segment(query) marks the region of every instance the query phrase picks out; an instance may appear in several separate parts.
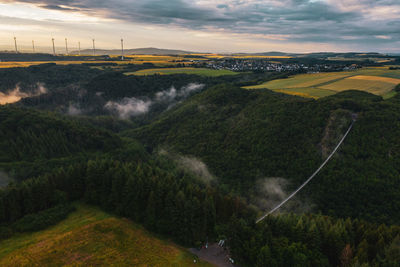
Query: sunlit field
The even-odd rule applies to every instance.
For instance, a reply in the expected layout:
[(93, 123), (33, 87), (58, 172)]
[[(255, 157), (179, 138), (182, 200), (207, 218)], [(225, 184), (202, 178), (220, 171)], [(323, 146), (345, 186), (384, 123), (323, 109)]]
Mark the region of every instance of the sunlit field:
[(129, 72), (124, 74), (129, 75), (134, 75), (141, 76), (158, 74), (161, 75), (182, 74), (193, 74), (197, 75), (213, 77), (227, 75), (237, 75), (238, 73), (228, 70), (218, 70), (203, 68), (164, 68), (160, 69), (147, 69), (134, 72)]
[(27, 62), (0, 62), (0, 68), (5, 68), (24, 67), (28, 67), (33, 65), (37, 65), (49, 63), (54, 63), (58, 65), (63, 65), (80, 64), (87, 63), (106, 64), (113, 63), (122, 64), (126, 64), (133, 63), (130, 61), (31, 61)]
[(395, 94), (391, 92), (400, 82), (400, 70), (389, 70), (388, 67), (381, 67), (379, 68), (366, 68), (354, 71), (307, 74), (301, 74), (285, 79), (274, 80), (259, 85), (244, 87), (247, 89), (265, 89), (265, 88), (279, 92), (306, 97), (318, 98), (334, 94), (337, 92), (348, 90), (358, 90), (367, 92), (382, 96), (386, 98), (390, 97)]
[(20, 234), (10, 239), (0, 241), (0, 266), (100, 266), (212, 266), (204, 262), (192, 263), (196, 257), (172, 242), (159, 239), (142, 228), (128, 220), (115, 217), (103, 212), (98, 209), (84, 205), (78, 205), (78, 209), (66, 219), (58, 224), (45, 230), (33, 233)]

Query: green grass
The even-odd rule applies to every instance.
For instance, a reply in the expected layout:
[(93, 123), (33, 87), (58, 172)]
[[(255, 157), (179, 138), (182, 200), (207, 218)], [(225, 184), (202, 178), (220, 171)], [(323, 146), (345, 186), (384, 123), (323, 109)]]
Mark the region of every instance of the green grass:
[(392, 91), (389, 92), (383, 95), (382, 96), (384, 100), (385, 98), (385, 100), (395, 96), (396, 94), (397, 96), (397, 92), (392, 90)]
[[(348, 90), (356, 90), (365, 91), (374, 94), (379, 95), (383, 95), (393, 90), (397, 84), (395, 83), (387, 82), (380, 80), (379, 81), (380, 77), (375, 77), (379, 80), (361, 79), (355, 79), (349, 78), (343, 79), (339, 81), (321, 86), (320, 88), (334, 91), (338, 92)], [(360, 76), (363, 77), (374, 77), (372, 76)], [(399, 82), (400, 84), (400, 79)]]
[(346, 90), (357, 90), (364, 91), (389, 98), (395, 95), (392, 91), (400, 81), (400, 70), (389, 70), (388, 67), (378, 67), (374, 68), (365, 68), (354, 71), (307, 74), (302, 74), (293, 76), (286, 79), (281, 79), (270, 81), (259, 85), (243, 87), (247, 89), (268, 89), (279, 92), (306, 97), (315, 98), (319, 98), (331, 95)]
[(84, 205), (78, 205), (76, 211), (69, 215), (67, 219), (56, 225), (45, 230), (33, 233), (19, 234), (11, 238), (0, 242), (0, 266), (95, 266), (99, 265), (106, 266), (213, 266), (205, 262), (193, 263), (193, 259), (197, 257), (172, 242), (160, 239), (128, 220), (115, 217), (101, 211), (96, 208)]
[(237, 75), (238, 73), (228, 70), (218, 70), (203, 68), (192, 68), (186, 67), (188, 68), (169, 68), (151, 69), (147, 69), (134, 72), (129, 72), (124, 74), (127, 75), (135, 75), (139, 76), (150, 75), (158, 74), (162, 75), (179, 74), (192, 74), (204, 76), (214, 77), (226, 75)]

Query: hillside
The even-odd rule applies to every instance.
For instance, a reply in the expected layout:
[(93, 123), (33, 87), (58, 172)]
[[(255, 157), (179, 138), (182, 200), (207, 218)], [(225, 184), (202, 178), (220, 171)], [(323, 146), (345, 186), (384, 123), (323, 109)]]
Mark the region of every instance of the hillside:
[(0, 161), (6, 162), (44, 158), (53, 158), (65, 156), (80, 152), (108, 151), (116, 148), (122, 144), (117, 136), (105, 130), (86, 126), (50, 113), (45, 113), (33, 110), (17, 108), (9, 106), (0, 106)]
[[(43, 112), (31, 109), (14, 107), (10, 105), (0, 106), (0, 184), (8, 183), (10, 177), (19, 181), (37, 176), (58, 167), (84, 160), (91, 157), (95, 157), (97, 153), (106, 153), (119, 148), (122, 146), (122, 141), (117, 135), (102, 128), (92, 126), (87, 122), (73, 120), (67, 117), (48, 112)], [(102, 120), (101, 125), (109, 124), (108, 120)], [(1, 175), (1, 170), (9, 175)]]
[[(51, 235), (57, 226), (30, 235), (20, 234), (28, 229), (44, 229), (62, 219), (64, 205), (79, 201), (134, 221), (149, 230), (167, 237), (184, 246), (191, 247), (218, 240), (225, 237), (234, 259), (242, 266), (263, 266), (264, 262), (275, 261), (277, 266), (293, 266), (296, 262), (303, 266), (338, 266), (346, 254), (345, 261), (357, 264), (370, 263), (373, 267), (398, 262), (399, 248), (399, 226), (378, 225), (370, 222), (397, 223), (399, 202), (399, 124), (397, 119), (400, 109), (397, 96), (385, 101), (374, 95), (357, 91), (344, 92), (316, 101), (263, 90), (246, 90), (230, 85), (221, 85), (204, 90), (161, 113), (159, 118), (147, 126), (124, 132), (121, 147), (94, 152), (96, 157), (40, 159), (45, 168), (52, 160), (61, 161), (60, 167), (42, 171), (42, 175), (9, 186), (0, 190), (0, 239), (14, 237), (0, 243), (0, 259), (4, 254), (3, 265), (18, 265), (22, 260), (30, 266), (30, 260), (47, 265), (76, 264), (95, 265), (100, 261), (107, 265), (140, 253), (137, 264), (157, 265), (157, 256), (168, 249), (140, 236), (140, 247), (135, 246), (137, 238), (120, 219), (107, 215), (101, 223), (78, 213), (78, 219), (66, 224), (58, 234)], [(238, 194), (264, 210), (274, 203), (283, 195), (300, 183), (316, 168), (331, 150), (348, 126), (353, 113), (358, 113), (358, 118), (353, 130), (336, 156), (294, 203), (289, 203), (287, 211), (314, 211), (321, 214), (286, 215), (269, 217), (259, 225), (254, 221), (262, 213), (243, 201)], [(82, 124), (86, 120), (70, 119), (56, 114), (5, 106), (13, 122), (16, 118), (29, 128), (40, 131), (49, 126), (75, 132), (84, 129), (91, 137), (92, 131), (108, 132)], [(38, 151), (48, 148), (47, 142), (63, 136), (44, 130), (43, 139), (24, 139), (27, 147), (32, 146)], [(134, 136), (146, 143), (149, 154), (136, 142), (125, 136)], [(176, 253), (166, 259), (171, 262), (188, 258)], [(115, 134), (110, 137), (99, 135), (99, 139), (112, 144)], [(31, 137), (20, 130), (13, 137)], [(82, 152), (92, 150), (84, 142), (81, 146)], [(25, 167), (29, 162), (18, 162), (16, 166)], [(40, 233), (47, 233), (48, 238), (39, 239)], [(35, 162), (36, 156), (30, 158)]]
[(400, 82), (400, 70), (392, 70), (387, 67), (380, 67), (378, 68), (364, 68), (352, 71), (340, 72), (316, 73), (295, 75), (286, 79), (279, 79), (256, 85), (244, 87), (247, 89), (268, 89), (283, 93), (305, 97), (319, 98), (335, 94), (335, 93), (350, 90), (355, 90), (364, 91), (387, 98), (391, 97), (396, 94), (392, 91)]
[[(149, 48), (124, 49), (124, 54), (126, 55), (135, 54), (156, 55), (172, 55), (191, 54), (195, 52), (193, 52), (178, 50), (165, 49), (153, 48), (151, 47)], [(96, 49), (96, 54), (107, 55), (121, 55), (121, 50), (119, 49), (108, 50), (104, 49)], [(81, 50), (81, 54), (88, 54), (92, 55), (93, 51), (92, 49), (84, 49), (86, 50)], [(74, 54), (78, 54), (78, 51), (73, 51), (70, 53)]]
[[(396, 119), (400, 106), (396, 97), (390, 100), (384, 101), (379, 97), (366, 93), (355, 91), (342, 92), (317, 101), (275, 93), (268, 90), (245, 90), (229, 86), (217, 86), (199, 94), (177, 107), (165, 113), (160, 119), (145, 127), (126, 132), (127, 136), (138, 138), (156, 152), (161, 148), (185, 155), (191, 155), (203, 161), (218, 178), (220, 183), (251, 200), (255, 204), (270, 202), (274, 193), (262, 191), (264, 187), (275, 187), (285, 195), (303, 182), (319, 166), (350, 123), (350, 113), (359, 113), (359, 118), (348, 138), (339, 152), (321, 173), (300, 196), (303, 201), (307, 199), (318, 211), (341, 217), (352, 216), (382, 222), (400, 223), (396, 205), (400, 204), (400, 196), (397, 190), (400, 185), (400, 164), (398, 160), (399, 148), (400, 125)], [(304, 201), (300, 207), (307, 209)]]
[(128, 220), (109, 215), (96, 208), (84, 205), (78, 205), (78, 209), (61, 222), (54, 226), (42, 231), (17, 235), (10, 239), (0, 241), (0, 266), (30, 266), (34, 265), (45, 266), (62, 266), (66, 265), (81, 266), (105, 265), (110, 266), (203, 266), (213, 266), (204, 262), (192, 263), (196, 257), (192, 255), (183, 248), (176, 245), (170, 241), (162, 240), (146, 231), (140, 226)]

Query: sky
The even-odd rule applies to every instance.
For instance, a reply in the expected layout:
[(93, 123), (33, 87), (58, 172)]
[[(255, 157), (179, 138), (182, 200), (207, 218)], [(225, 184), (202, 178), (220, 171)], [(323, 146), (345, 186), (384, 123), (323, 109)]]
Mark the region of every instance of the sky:
[(0, 0), (0, 49), (12, 50), (14, 46), (14, 35), (17, 39), (19, 50), (32, 50), (32, 40), (35, 40), (36, 51), (48, 51), (51, 47), (51, 39), (54, 37), (58, 53), (65, 51), (65, 38), (67, 38), (70, 51), (76, 49), (79, 41), (82, 48), (90, 48), (95, 38), (97, 48), (118, 49), (122, 37), (126, 48), (154, 47), (202, 52), (264, 52), (271, 51), (294, 52), (369, 52), (400, 53), (400, 0), (45, 0), (41, 1), (27, 0), (18, 1)]

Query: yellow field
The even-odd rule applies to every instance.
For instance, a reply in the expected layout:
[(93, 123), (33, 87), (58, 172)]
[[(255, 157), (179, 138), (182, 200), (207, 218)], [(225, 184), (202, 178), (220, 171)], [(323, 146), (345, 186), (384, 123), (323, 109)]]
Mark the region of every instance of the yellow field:
[(54, 63), (58, 65), (68, 65), (75, 64), (92, 63), (96, 63), (105, 64), (109, 63), (126, 64), (133, 63), (129, 61), (32, 61), (30, 62), (0, 62), (0, 68), (4, 68), (23, 67), (28, 67), (33, 65), (37, 65), (49, 63)]
[(354, 76), (347, 78), (350, 79), (357, 80), (374, 81), (379, 81), (387, 83), (390, 83), (396, 85), (400, 83), (400, 79), (384, 77), (373, 76), (357, 75), (358, 76)]
[(269, 89), (274, 90), (274, 89), (293, 88), (298, 88), (313, 87), (317, 85), (335, 80), (346, 77), (348, 77), (348, 74), (340, 73), (319, 73), (315, 74), (302, 74), (286, 79), (273, 80), (267, 83), (256, 86), (252, 86), (251, 89), (264, 88), (267, 84)]
[(171, 242), (160, 240), (139, 226), (127, 220), (111, 216), (95, 208), (79, 204), (77, 211), (73, 212), (67, 219), (49, 229), (29, 234), (21, 234), (8, 240), (0, 241), (0, 266), (198, 266), (202, 267), (213, 266), (205, 262), (198, 262), (194, 265), (193, 260), (197, 257)]
[[(111, 63), (115, 63), (119, 65), (134, 64), (138, 64), (151, 63), (157, 66), (163, 66), (181, 64), (183, 63), (172, 60), (171, 62), (167, 57), (154, 58), (146, 57), (147, 58), (141, 57), (143, 58), (133, 58), (130, 60), (121, 61), (117, 60), (113, 61), (41, 61), (19, 62), (0, 62), (0, 68), (28, 67), (33, 65), (37, 65), (49, 63), (54, 63), (58, 65), (69, 65), (73, 64), (94, 63), (104, 64)], [(182, 62), (185, 64), (191, 64), (188, 62)]]
[(151, 69), (147, 69), (141, 70), (134, 72), (128, 72), (123, 74), (128, 75), (144, 76), (157, 74), (160, 75), (181, 74), (191, 74), (203, 76), (214, 77), (226, 75), (236, 75), (239, 73), (228, 70), (219, 70), (203, 68), (194, 68), (187, 67), (183, 68), (167, 68)]
[(364, 91), (378, 95), (383, 95), (393, 90), (396, 85), (400, 83), (400, 79), (388, 78), (384, 77), (368, 76), (358, 75), (360, 76), (354, 76), (343, 79), (336, 82), (321, 86), (319, 87), (322, 89), (326, 89), (336, 91), (338, 92), (348, 90), (357, 90)]
[(357, 90), (364, 91), (378, 95), (384, 96), (386, 98), (396, 94), (390, 92), (400, 83), (400, 70), (389, 70), (388, 67), (378, 67), (376, 68), (364, 68), (359, 70), (344, 72), (316, 73), (314, 74), (301, 74), (285, 79), (281, 79), (270, 81), (259, 85), (244, 87), (247, 89), (261, 89), (265, 88), (279, 92), (313, 98), (318, 98), (330, 95), (339, 92), (349, 90)]

